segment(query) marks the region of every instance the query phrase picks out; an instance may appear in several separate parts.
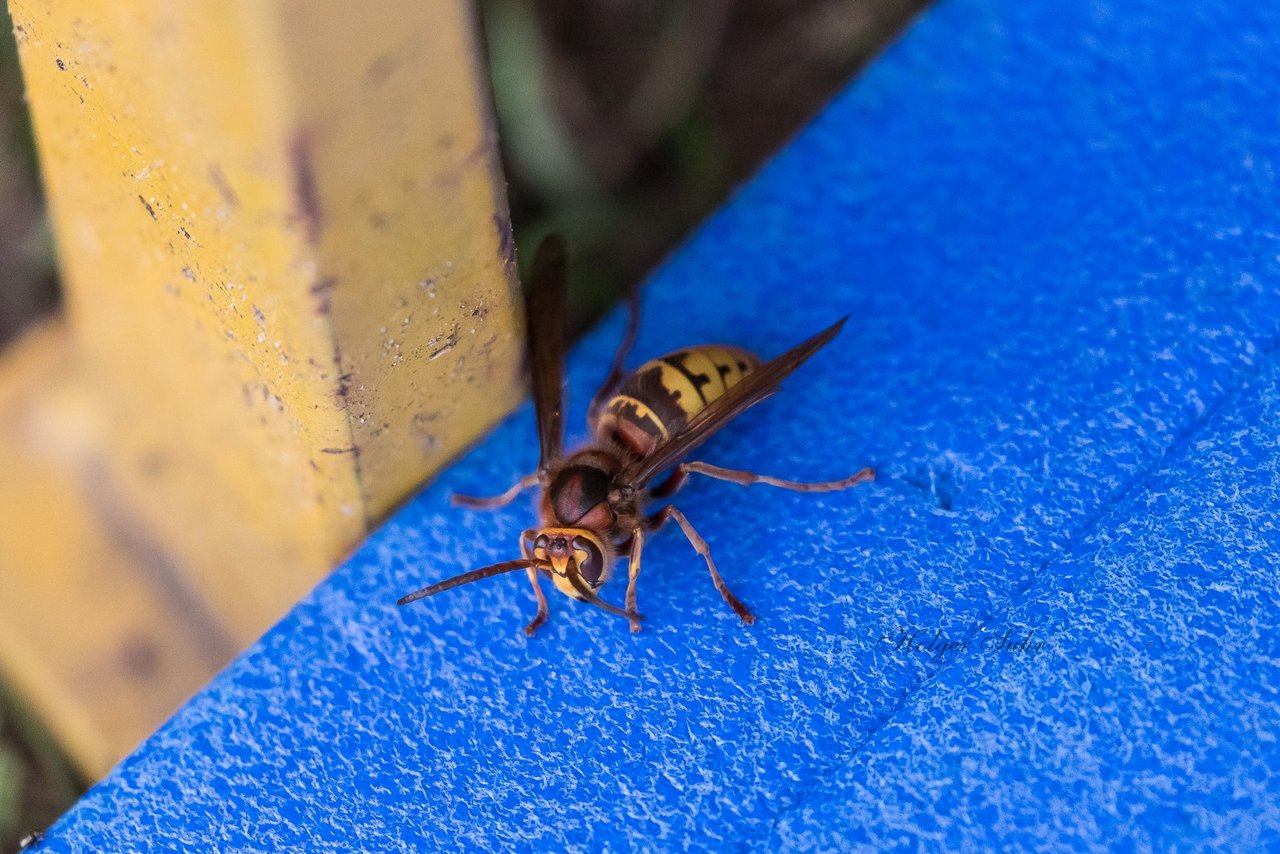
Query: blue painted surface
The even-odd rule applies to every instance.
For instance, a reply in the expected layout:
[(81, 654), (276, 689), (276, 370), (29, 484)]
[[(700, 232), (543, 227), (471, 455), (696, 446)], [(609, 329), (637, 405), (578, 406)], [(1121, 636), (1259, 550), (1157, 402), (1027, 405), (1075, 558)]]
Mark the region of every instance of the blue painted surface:
[[(773, 355), (848, 312), (851, 326), (774, 396), (704, 447), (701, 459), (799, 478), (832, 478), (869, 463), (882, 472), (876, 486), (816, 497), (704, 481), (687, 486), (678, 503), (708, 540), (729, 583), (762, 619), (745, 630), (721, 601), (674, 527), (651, 539), (639, 596), (646, 630), (634, 638), (619, 619), (555, 597), (550, 624), (531, 642), (518, 632), (533, 607), (523, 578), (495, 579), (398, 611), (396, 596), (472, 566), (513, 557), (529, 505), (483, 515), (449, 508), (451, 491), (493, 492), (532, 467), (536, 453), (527, 406), (393, 518), (365, 547), (84, 799), (49, 833), (48, 850), (196, 849), (667, 848), (1097, 846), (1121, 836), (1133, 846), (1280, 845), (1276, 567), (1278, 266), (1279, 21), (1248, 4), (1201, 4), (1197, 11), (1149, 0), (1071, 4), (954, 0), (935, 8), (651, 278), (636, 361), (681, 345), (720, 339)], [(569, 366), (577, 424), (621, 329), (617, 316), (578, 347)], [(941, 657), (891, 648), (908, 628), (974, 645)], [(1043, 649), (992, 654), (981, 641), (1033, 631)]]

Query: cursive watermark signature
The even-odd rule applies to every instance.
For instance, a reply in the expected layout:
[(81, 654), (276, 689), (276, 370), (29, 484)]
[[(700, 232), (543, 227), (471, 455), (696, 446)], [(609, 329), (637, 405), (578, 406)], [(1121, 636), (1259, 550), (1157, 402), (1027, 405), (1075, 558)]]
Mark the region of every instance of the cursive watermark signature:
[(1006, 627), (995, 629), (979, 627), (973, 634), (961, 637), (948, 636), (940, 629), (900, 628), (893, 633), (881, 635), (876, 643), (880, 649), (904, 655), (912, 655), (935, 659), (954, 659), (971, 652), (992, 655), (1016, 655), (1025, 656), (1045, 653), (1051, 646), (1049, 641), (1040, 636), (1035, 628), (1026, 629)]

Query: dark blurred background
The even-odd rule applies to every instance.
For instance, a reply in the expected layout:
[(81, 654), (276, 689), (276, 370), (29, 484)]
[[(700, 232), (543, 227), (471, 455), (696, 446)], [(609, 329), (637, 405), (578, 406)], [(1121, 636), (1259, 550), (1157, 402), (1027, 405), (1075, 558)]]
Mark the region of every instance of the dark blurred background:
[[(925, 4), (920, 0), (481, 0), (515, 232), (522, 257), (550, 229), (566, 233), (573, 247), (571, 326), (577, 333), (585, 329), (810, 117)], [(0, 344), (58, 304), (56, 266), (40, 193), (33, 147), (12, 37), (0, 38)], [(84, 785), (16, 699), (0, 690), (0, 850), (11, 850), (26, 832), (48, 825), (78, 794)]]
[(488, 0), (482, 3), (517, 242), (524, 258), (549, 229), (566, 233), (572, 246), (571, 327), (578, 333), (591, 323), (797, 130), (924, 5), (922, 0), (597, 0)]
[[(44, 213), (29, 122), (7, 8), (0, 10), (6, 35), (0, 39), (0, 342), (6, 341), (31, 319), (52, 310), (57, 304), (56, 272), (51, 239)], [(0, 803), (0, 822), (3, 822), (3, 807)], [(0, 776), (0, 793), (4, 783)]]

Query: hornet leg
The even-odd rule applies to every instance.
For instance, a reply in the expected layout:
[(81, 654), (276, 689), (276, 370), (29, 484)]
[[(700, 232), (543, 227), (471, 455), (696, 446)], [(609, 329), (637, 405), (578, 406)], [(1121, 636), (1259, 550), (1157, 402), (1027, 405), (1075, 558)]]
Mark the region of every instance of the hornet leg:
[(524, 476), (511, 487), (500, 495), (491, 497), (481, 497), (456, 494), (452, 495), (452, 505), (458, 507), (467, 507), (473, 509), (494, 509), (502, 507), (508, 504), (523, 491), (537, 484), (538, 476), (535, 472)]
[(626, 331), (615, 356), (611, 371), (593, 398), (588, 410), (588, 425), (594, 424), (595, 417), (599, 409), (614, 392), (623, 377), (624, 363), (637, 335), (640, 316), (640, 306), (639, 287), (634, 287), (629, 297), (629, 318)]
[[(546, 622), (548, 615), (548, 604), (539, 584), (537, 567), (531, 566), (526, 570), (537, 601), (537, 612), (534, 618), (524, 629), (526, 636), (532, 637), (540, 626)], [(521, 533), (520, 544), (522, 554), (525, 559), (532, 559), (532, 553), (528, 543), (536, 532), (532, 528)]]
[[(641, 570), (641, 562), (644, 539), (644, 526), (637, 526), (633, 532), (630, 544), (630, 551), (628, 565), (628, 584), (625, 601), (625, 610), (633, 614), (637, 613), (637, 604), (636, 583)], [(640, 631), (641, 625), (638, 619), (631, 617), (630, 622), (631, 631), (635, 633)]]
[[(678, 466), (662, 483), (649, 489), (650, 498), (665, 498), (671, 496), (682, 487), (688, 476), (682, 466)], [(651, 521), (661, 514), (661, 510), (651, 518)]]
[(825, 482), (801, 482), (785, 480), (744, 470), (730, 469), (703, 462), (693, 461), (679, 464), (668, 479), (650, 492), (655, 497), (664, 497), (672, 494), (681, 487), (690, 473), (695, 473), (745, 486), (760, 483), (798, 492), (825, 492), (842, 490), (873, 479), (876, 473), (870, 468), (865, 468), (842, 480)]
[(671, 504), (646, 520), (650, 527), (655, 529), (665, 522), (667, 518), (674, 518), (695, 550), (704, 558), (714, 585), (726, 602), (747, 625), (753, 624), (756, 618), (752, 613), (728, 588), (717, 569), (706, 542), (696, 531), (681, 512)]

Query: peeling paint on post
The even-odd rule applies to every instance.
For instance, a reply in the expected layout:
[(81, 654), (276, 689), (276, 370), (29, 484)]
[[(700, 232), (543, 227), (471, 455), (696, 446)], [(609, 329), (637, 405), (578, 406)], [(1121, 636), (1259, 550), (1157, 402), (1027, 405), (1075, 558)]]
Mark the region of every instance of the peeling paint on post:
[[(236, 646), (250, 642), (304, 592), (392, 506), (513, 406), (520, 397), (523, 324), (495, 136), (471, 3), (376, 0), (357, 7), (334, 1), (248, 0), (174, 5), (150, 0), (11, 0), (12, 11), (61, 260), (78, 392), (99, 426), (91, 444), (98, 499), (163, 555), (164, 579), (139, 582), (182, 589)], [(118, 756), (159, 719), (96, 738)], [(53, 721), (73, 746), (86, 740), (66, 730), (95, 726), (92, 707)], [(210, 675), (207, 663), (181, 674), (189, 691)], [(0, 610), (30, 606), (20, 590), (0, 600)], [(50, 679), (68, 678), (68, 662), (49, 661)], [(53, 617), (61, 632), (78, 624), (70, 613)], [(37, 679), (40, 667), (27, 662), (21, 679)], [(100, 757), (80, 758), (89, 770), (100, 771)], [(35, 567), (0, 566), (21, 576)], [(0, 657), (11, 646), (0, 629)]]

